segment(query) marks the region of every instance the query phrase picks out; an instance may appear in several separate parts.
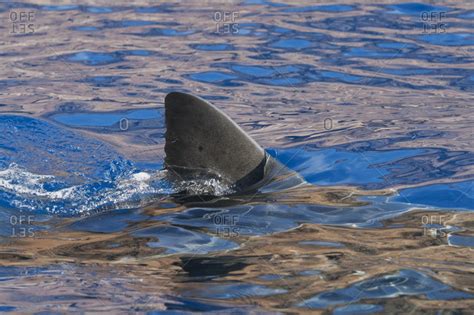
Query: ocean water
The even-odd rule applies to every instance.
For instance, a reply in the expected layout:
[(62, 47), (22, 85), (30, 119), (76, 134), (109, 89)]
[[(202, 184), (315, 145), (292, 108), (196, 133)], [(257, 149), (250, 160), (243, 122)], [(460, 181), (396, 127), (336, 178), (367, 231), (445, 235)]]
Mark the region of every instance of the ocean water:
[[(62, 1), (1, 2), (0, 78), (0, 312), (35, 313), (107, 312), (112, 313), (210, 313), (433, 314), (470, 314), (474, 308), (474, 153), (473, 149), (474, 54), (474, 3), (451, 1), (433, 2), (336, 2), (247, 0), (227, 2), (119, 2), (86, 1), (81, 3)], [(306, 179), (307, 185), (283, 189), (271, 184), (250, 195), (225, 195), (225, 189), (213, 181), (169, 183), (163, 170), (165, 125), (163, 99), (171, 90), (197, 94), (222, 109), (274, 157)], [(208, 187), (217, 193), (214, 198), (175, 199), (178, 188), (191, 185)]]

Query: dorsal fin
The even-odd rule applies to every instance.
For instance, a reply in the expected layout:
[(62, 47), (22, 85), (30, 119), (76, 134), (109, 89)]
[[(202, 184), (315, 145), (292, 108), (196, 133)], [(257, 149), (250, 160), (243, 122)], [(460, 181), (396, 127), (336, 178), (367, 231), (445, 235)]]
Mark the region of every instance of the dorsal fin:
[(264, 150), (224, 113), (214, 106), (201, 98), (186, 93), (172, 92), (167, 95), (165, 99), (166, 122), (165, 167), (180, 179), (188, 180), (201, 176), (215, 175), (238, 189), (244, 189), (262, 180), (264, 176), (267, 156)]

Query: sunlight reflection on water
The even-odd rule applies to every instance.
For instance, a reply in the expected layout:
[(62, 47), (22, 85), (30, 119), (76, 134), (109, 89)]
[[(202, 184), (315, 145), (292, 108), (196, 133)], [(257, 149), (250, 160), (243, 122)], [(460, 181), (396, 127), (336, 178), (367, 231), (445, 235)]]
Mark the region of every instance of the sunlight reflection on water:
[[(51, 301), (69, 311), (148, 311), (275, 312), (311, 308), (326, 309), (336, 314), (370, 313), (395, 310), (466, 311), (472, 306), (473, 205), (472, 96), (474, 89), (472, 4), (447, 1), (440, 5), (417, 3), (363, 3), (318, 4), (302, 1), (288, 3), (250, 0), (235, 4), (169, 3), (143, 4), (118, 3), (109, 6), (93, 1), (79, 5), (67, 3), (0, 3), (0, 13), (5, 16), (0, 87), (0, 208), (1, 228), (0, 311), (34, 312), (54, 310)], [(314, 186), (281, 193), (270, 188), (250, 198), (244, 195), (211, 202), (181, 205), (169, 197), (174, 191), (162, 174), (164, 135), (163, 96), (174, 90), (195, 93), (223, 109), (270, 153)], [(46, 288), (49, 295), (31, 290), (32, 286)], [(430, 305), (429, 300), (443, 301), (442, 307)]]

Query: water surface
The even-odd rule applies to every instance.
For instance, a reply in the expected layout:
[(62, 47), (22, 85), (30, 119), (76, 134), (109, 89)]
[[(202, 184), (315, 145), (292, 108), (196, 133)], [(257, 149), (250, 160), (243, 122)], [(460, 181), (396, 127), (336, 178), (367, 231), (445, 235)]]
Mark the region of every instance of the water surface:
[[(473, 4), (450, 1), (439, 3), (356, 2), (320, 3), (247, 0), (227, 3), (165, 2), (133, 4), (126, 2), (4, 2), (0, 4), (1, 26), (0, 138), (0, 311), (21, 313), (88, 312), (164, 312), (265, 313), (304, 312), (343, 314), (400, 313), (469, 313), (474, 307), (474, 176), (473, 129), (474, 43)], [(207, 99), (226, 112), (275, 158), (300, 174), (310, 185), (283, 190), (274, 183), (253, 194), (180, 202), (172, 197), (178, 188), (167, 182), (163, 166), (165, 129), (163, 99), (170, 91), (190, 92)], [(31, 12), (27, 21), (17, 20), (21, 12)], [(206, 181), (217, 192), (220, 184)]]

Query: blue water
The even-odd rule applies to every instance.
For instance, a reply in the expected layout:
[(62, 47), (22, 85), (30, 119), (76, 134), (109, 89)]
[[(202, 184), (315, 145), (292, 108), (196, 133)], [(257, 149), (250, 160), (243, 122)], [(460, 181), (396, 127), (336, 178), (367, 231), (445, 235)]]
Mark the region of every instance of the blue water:
[(433, 279), (424, 273), (412, 270), (402, 270), (396, 273), (356, 283), (346, 288), (321, 293), (316, 296), (302, 302), (300, 305), (309, 308), (323, 308), (329, 305), (334, 305), (358, 302), (365, 299), (377, 299), (392, 298), (401, 295), (417, 295), (424, 294), (428, 299), (441, 300), (447, 300), (461, 298), (472, 298), (472, 295), (464, 292), (457, 291), (442, 283)]
[(449, 244), (451, 245), (463, 247), (467, 247), (474, 248), (474, 237), (472, 236), (454, 235), (450, 235), (448, 239)]
[(121, 120), (133, 120), (156, 119), (160, 119), (161, 126), (163, 126), (162, 112), (156, 109), (142, 110), (137, 110), (119, 113), (80, 113), (62, 114), (58, 114), (51, 116), (52, 119), (65, 125), (72, 126), (90, 126), (99, 127), (110, 126), (115, 124), (119, 124)]
[[(364, 314), (402, 312), (468, 312), (474, 298), (472, 270), (474, 187), (472, 137), (473, 48), (474, 44), (473, 9), (469, 3), (444, 2), (440, 4), (411, 2), (369, 3), (298, 3), (249, 0), (224, 6), (187, 2), (137, 5), (122, 1), (112, 4), (44, 4), (1, 2), (0, 11), (5, 15), (0, 56), (5, 74), (0, 81), (0, 223), (0, 312), (38, 313), (71, 312), (134, 312), (159, 313), (206, 312), (225, 313), (323, 311), (334, 314)], [(191, 92), (219, 106), (264, 147), (269, 154), (302, 177), (309, 185), (288, 190), (271, 183), (252, 195), (219, 196), (210, 200), (198, 199), (182, 204), (172, 197), (180, 189), (169, 182), (163, 169), (165, 128), (163, 98), (170, 91)], [(34, 12), (32, 33), (14, 33), (11, 12)]]
[(338, 248), (339, 247), (344, 247), (344, 245), (340, 243), (336, 242), (317, 241), (304, 241), (299, 243), (299, 244), (304, 245), (315, 246), (330, 247), (334, 247)]

